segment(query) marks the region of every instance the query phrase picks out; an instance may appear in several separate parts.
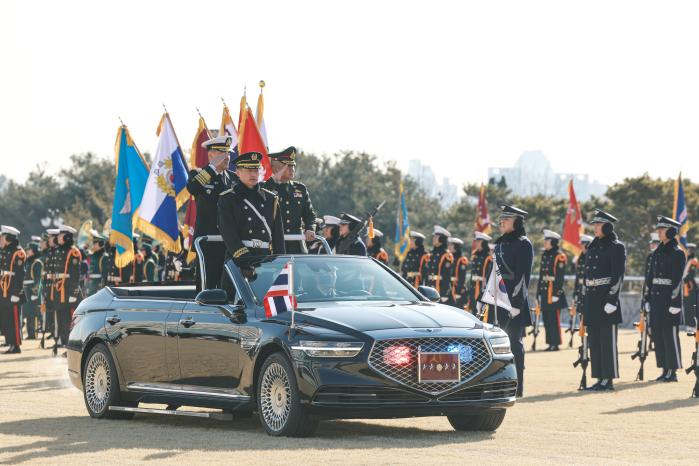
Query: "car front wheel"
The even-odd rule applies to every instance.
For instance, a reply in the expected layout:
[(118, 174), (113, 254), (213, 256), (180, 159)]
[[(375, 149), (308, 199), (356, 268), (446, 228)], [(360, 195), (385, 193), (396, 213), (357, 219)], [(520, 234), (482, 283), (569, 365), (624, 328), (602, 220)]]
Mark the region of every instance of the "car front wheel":
[(307, 410), (299, 401), (299, 391), (294, 372), (287, 358), (282, 353), (274, 353), (266, 359), (261, 369), (257, 384), (257, 401), (260, 420), (268, 434), (275, 436), (304, 437), (312, 435), (318, 424), (317, 420), (308, 414)]
[(83, 376), (84, 398), (86, 407), (91, 417), (96, 418), (121, 419), (131, 419), (135, 413), (127, 412), (110, 411), (109, 406), (133, 406), (134, 404), (120, 402), (119, 384), (114, 363), (108, 349), (102, 344), (97, 344), (90, 352), (87, 358)]
[(448, 419), (453, 428), (458, 431), (495, 431), (502, 423), (505, 417), (506, 410), (504, 409), (486, 413), (470, 415), (451, 415), (447, 416)]

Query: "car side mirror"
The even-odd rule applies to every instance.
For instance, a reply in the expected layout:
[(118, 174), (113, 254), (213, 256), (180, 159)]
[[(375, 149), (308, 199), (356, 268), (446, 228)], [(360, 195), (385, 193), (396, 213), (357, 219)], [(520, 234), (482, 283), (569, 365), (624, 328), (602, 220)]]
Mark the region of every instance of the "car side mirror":
[(224, 290), (220, 289), (209, 289), (200, 291), (195, 298), (195, 303), (202, 305), (222, 305), (227, 304), (228, 300), (227, 294)]
[(440, 299), (440, 295), (438, 291), (434, 288), (426, 286), (419, 286), (418, 291), (425, 297), (429, 300), (433, 302), (438, 302)]

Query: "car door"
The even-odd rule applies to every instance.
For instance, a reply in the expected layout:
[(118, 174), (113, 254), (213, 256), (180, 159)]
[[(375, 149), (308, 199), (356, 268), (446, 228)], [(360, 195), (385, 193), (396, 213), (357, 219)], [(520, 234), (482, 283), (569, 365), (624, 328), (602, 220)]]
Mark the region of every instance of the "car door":
[(137, 299), (114, 299), (113, 304), (113, 310), (107, 313), (106, 320), (106, 329), (120, 372), (122, 383), (127, 385), (137, 383), (168, 383), (172, 381), (170, 372), (167, 367), (165, 344), (165, 327), (173, 302), (165, 300)]

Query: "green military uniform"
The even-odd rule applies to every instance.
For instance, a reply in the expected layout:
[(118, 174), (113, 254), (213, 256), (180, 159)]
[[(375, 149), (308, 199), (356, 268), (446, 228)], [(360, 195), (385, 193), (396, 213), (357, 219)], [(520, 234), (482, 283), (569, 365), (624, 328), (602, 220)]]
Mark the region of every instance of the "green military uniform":
[(105, 251), (104, 246), (106, 239), (96, 231), (92, 229), (93, 242), (93, 246), (97, 245), (98, 249), (93, 251), (90, 257), (88, 276), (88, 281), (87, 294), (88, 296), (93, 294), (100, 290), (103, 284), (104, 272), (106, 267), (108, 256)]
[(40, 300), (42, 279), (44, 266), (39, 249), (39, 243), (33, 242), (28, 245), (27, 250), (32, 252), (31, 256), (28, 255), (25, 267), (24, 292), (25, 292), (26, 302), (23, 307), (23, 319), (26, 319), (27, 333), (29, 341), (35, 339), (37, 332), (40, 328), (41, 316), (40, 308), (41, 302)]

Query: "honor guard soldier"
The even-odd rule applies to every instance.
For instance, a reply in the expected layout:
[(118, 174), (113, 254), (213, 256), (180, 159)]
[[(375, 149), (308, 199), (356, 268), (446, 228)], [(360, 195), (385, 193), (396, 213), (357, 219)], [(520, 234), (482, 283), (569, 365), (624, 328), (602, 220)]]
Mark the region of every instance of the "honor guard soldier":
[(44, 331), (49, 333), (55, 336), (55, 325), (56, 317), (55, 313), (56, 307), (56, 302), (54, 286), (55, 279), (58, 249), (58, 240), (59, 228), (46, 229), (47, 237), (47, 244), (48, 248), (44, 255), (45, 259), (44, 266), (44, 279), (42, 285), (42, 305), (44, 316)]
[(685, 325), (694, 330), (697, 326), (695, 319), (697, 315), (697, 288), (696, 277), (699, 266), (699, 261), (696, 256), (696, 244), (692, 243), (688, 243), (686, 247), (687, 249), (687, 262), (683, 279), (684, 311), (684, 315)]
[[(194, 196), (197, 214), (193, 241), (202, 236), (220, 234), (218, 223), (218, 204), (221, 193), (232, 188), (237, 181), (237, 177), (235, 173), (229, 170), (231, 147), (234, 140), (229, 136), (220, 136), (203, 142), (202, 147), (207, 149), (209, 165), (200, 169), (190, 171), (187, 187), (189, 192)], [(205, 257), (206, 277), (206, 289), (218, 288), (225, 258), (224, 245), (214, 242), (201, 242), (201, 249)], [(195, 266), (197, 291), (201, 286), (201, 273), (198, 261)]]
[(416, 231), (410, 231), (410, 248), (401, 266), (401, 276), (416, 288), (422, 283), (421, 275), (421, 266), (427, 261), (422, 262), (423, 256), (426, 256), (424, 244), (425, 235)]
[(474, 250), (471, 257), (470, 270), (471, 273), (469, 282), (467, 311), (472, 312), (477, 311), (479, 318), (483, 316), (480, 313), (483, 307), (478, 305), (492, 268), (492, 255), (490, 245), (492, 238), (485, 233), (476, 231), (474, 234)]
[(281, 152), (269, 154), (272, 168), (272, 176), (264, 182), (262, 187), (278, 195), (284, 221), (283, 226), (285, 238), (285, 245), (286, 253), (291, 254), (307, 253), (305, 241), (312, 241), (315, 237), (314, 227), (316, 216), (308, 191), (305, 185), (294, 180), (297, 154), (296, 148), (292, 146)]
[(388, 254), (381, 244), (381, 239), (384, 235), (380, 230), (373, 228), (374, 236), (372, 239), (368, 234), (367, 236), (367, 251), (369, 256), (387, 265), (389, 260)]
[(336, 247), (337, 254), (363, 256), (367, 256), (367, 249), (365, 244), (358, 235), (351, 234), (362, 222), (356, 217), (347, 213), (342, 213), (339, 228), (339, 236)]
[[(337, 242), (339, 238), (339, 232), (340, 218), (330, 215), (324, 215), (323, 220), (322, 235), (328, 244), (331, 251), (335, 253)], [(315, 249), (317, 254), (326, 254), (326, 251), (324, 247), (318, 243), (319, 247)]]
[(131, 268), (130, 277), (129, 283), (141, 283), (143, 280), (143, 270), (144, 258), (141, 252), (139, 244), (140, 235), (134, 232), (132, 240), (133, 244), (134, 258), (130, 264)]
[(80, 251), (74, 244), (74, 236), (77, 232), (72, 226), (62, 225), (59, 229), (57, 259), (57, 271), (55, 275), (54, 286), (56, 301), (57, 328), (56, 332), (63, 346), (67, 345), (71, 319), (81, 297), (80, 282), (80, 264), (82, 260)]
[(588, 247), (585, 260), (585, 280), (583, 317), (587, 332), (592, 376), (599, 380), (587, 390), (599, 391), (614, 390), (613, 379), (619, 377), (618, 366), (617, 327), (622, 321), (619, 296), (623, 282), (626, 262), (626, 250), (614, 231), (614, 224), (618, 218), (602, 210), (597, 210), (591, 222), (594, 226), (595, 238)]
[(661, 242), (652, 254), (649, 273), (646, 278), (645, 289), (645, 302), (646, 310), (650, 315), (650, 323), (654, 337), (656, 361), (657, 367), (662, 368), (662, 372), (656, 381), (677, 382), (676, 370), (682, 367), (679, 337), (679, 326), (682, 320), (682, 281), (686, 260), (684, 252), (680, 249), (676, 237), (680, 227), (680, 223), (668, 217), (658, 216), (656, 227)]
[(575, 276), (573, 298), (573, 305), (576, 313), (582, 314), (583, 306), (584, 284), (584, 267), (587, 248), (593, 239), (591, 236), (584, 234), (580, 236), (581, 250), (580, 254), (574, 259), (575, 271)]
[(451, 279), (451, 305), (466, 310), (468, 300), (467, 283), (466, 278), (468, 270), (469, 262), (463, 253), (463, 240), (451, 236), (448, 240), (448, 248), (454, 259), (453, 266), (453, 273)]
[(501, 213), (499, 221), (499, 225), (502, 235), (495, 241), (494, 258), (503, 279), (512, 310), (508, 311), (501, 307), (497, 307), (497, 313), (489, 312), (488, 322), (496, 323), (508, 334), (518, 376), (517, 397), (523, 396), (524, 357), (525, 357), (523, 339), (526, 327), (532, 325), (528, 292), (534, 254), (532, 245), (526, 235), (524, 222), (527, 215), (526, 211), (510, 205), (501, 205)]
[(567, 256), (559, 248), (560, 235), (553, 231), (544, 229), (544, 251), (541, 258), (539, 280), (537, 290), (537, 300), (540, 306), (544, 322), (546, 342), (548, 346), (547, 351), (558, 351), (562, 341), (560, 318), (560, 310), (568, 307), (564, 289), (565, 267), (567, 263)]
[(106, 238), (94, 229), (90, 231), (92, 238), (92, 243), (89, 266), (88, 279), (87, 296), (92, 295), (101, 289), (107, 265), (108, 256), (105, 255), (105, 246)]
[(121, 286), (125, 284), (131, 283), (131, 278), (133, 271), (133, 265), (131, 262), (121, 267), (118, 266), (116, 262), (117, 256), (117, 246), (112, 246), (108, 252), (109, 256), (108, 260), (107, 285), (112, 286)]
[(40, 328), (41, 317), (40, 306), (40, 286), (44, 267), (41, 258), (41, 250), (40, 248), (41, 238), (37, 236), (32, 236), (31, 241), (27, 246), (26, 253), (27, 257), (25, 265), (24, 292), (26, 301), (23, 307), (23, 316), (26, 320), (28, 341), (36, 339), (37, 332)]
[(219, 226), (228, 254), (238, 266), (245, 267), (251, 265), (251, 262), (272, 254), (284, 254), (285, 250), (282, 213), (280, 211), (279, 198), (273, 193), (263, 188), (259, 180), (261, 166), (262, 154), (255, 152), (248, 152), (240, 155), (236, 160), (236, 173), (240, 180), (233, 188), (223, 192), (219, 198), (218, 206)]
[(156, 283), (160, 281), (157, 274), (158, 270), (158, 265), (156, 261), (157, 259), (152, 251), (152, 239), (146, 237), (142, 242), (142, 253), (144, 257), (144, 282), (152, 283)]
[(26, 301), (23, 288), (24, 284), (26, 253), (19, 245), (19, 230), (11, 226), (3, 225), (0, 228), (0, 246), (2, 253), (0, 264), (0, 327), (9, 347), (5, 354), (21, 353), (22, 333), (22, 324), (21, 320), (22, 310), (22, 304)]
[(436, 289), (440, 296), (440, 302), (445, 303), (449, 302), (451, 295), (451, 281), (454, 257), (447, 248), (448, 239), (451, 235), (449, 231), (439, 225), (435, 225), (432, 238), (433, 247), (426, 268), (426, 274), (424, 277), (424, 284)]

